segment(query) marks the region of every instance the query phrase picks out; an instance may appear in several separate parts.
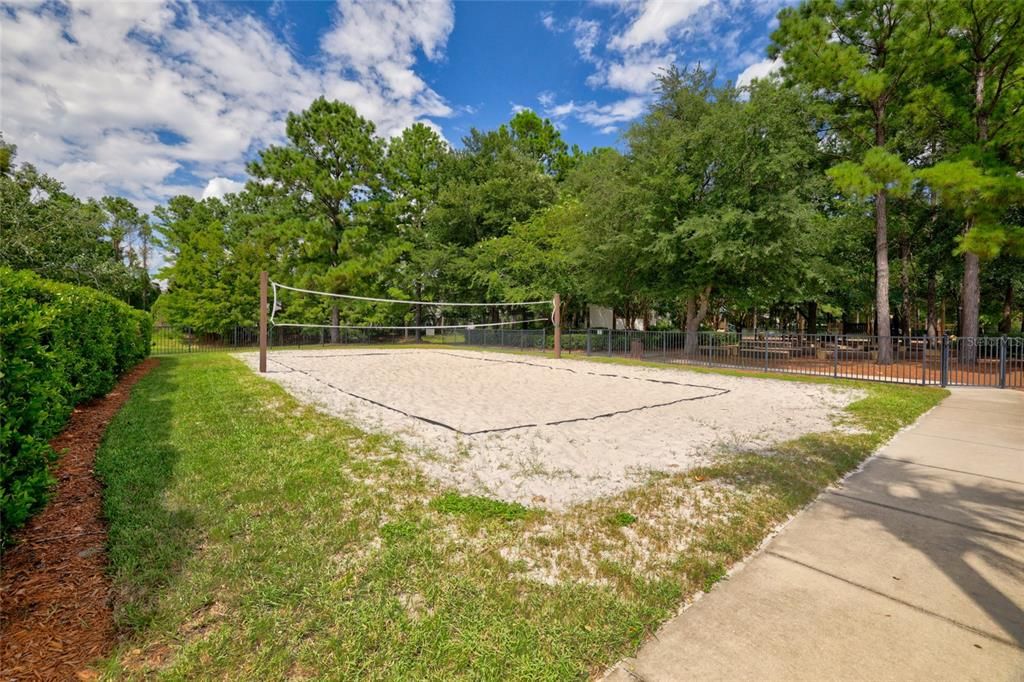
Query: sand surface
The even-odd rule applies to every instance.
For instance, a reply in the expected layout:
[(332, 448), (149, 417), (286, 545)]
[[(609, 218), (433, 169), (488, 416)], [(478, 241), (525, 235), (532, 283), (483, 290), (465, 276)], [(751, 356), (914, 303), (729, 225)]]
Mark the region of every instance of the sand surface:
[[(680, 472), (707, 461), (709, 456), (724, 448), (763, 448), (805, 433), (831, 430), (843, 407), (862, 396), (860, 391), (827, 385), (744, 378), (694, 372), (444, 349), (350, 349), (278, 351), (270, 354), (267, 377), (285, 387), (295, 397), (367, 429), (393, 432), (409, 446), (418, 466), (433, 477), (460, 490), (552, 509), (619, 492), (640, 483), (653, 472)], [(258, 355), (251, 353), (240, 356), (255, 369)]]

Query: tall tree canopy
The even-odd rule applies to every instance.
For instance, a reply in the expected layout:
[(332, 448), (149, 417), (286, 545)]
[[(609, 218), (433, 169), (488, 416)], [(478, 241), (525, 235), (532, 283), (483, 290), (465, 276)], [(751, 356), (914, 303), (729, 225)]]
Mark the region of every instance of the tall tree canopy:
[(148, 217), (123, 198), (106, 197), (98, 201), (82, 201), (67, 192), (61, 182), (39, 171), (30, 164), (16, 164), (16, 148), (0, 138), (0, 266), (30, 270), (46, 278), (94, 287), (140, 308), (148, 308), (157, 294), (149, 278), (149, 252), (152, 235)]
[[(1024, 243), (1024, 36), (1024, 0), (967, 0), (957, 3), (904, 0), (809, 0), (782, 10), (769, 52), (782, 60), (781, 74), (738, 88), (709, 69), (668, 69), (658, 75), (646, 114), (623, 132), (619, 146), (583, 152), (564, 141), (557, 123), (524, 109), (490, 131), (473, 129), (454, 147), (428, 124), (416, 123), (387, 141), (350, 105), (321, 98), (286, 120), (287, 142), (258, 151), (245, 190), (221, 200), (173, 199), (155, 213), (170, 265), (162, 273), (169, 291), (164, 307), (174, 323), (215, 332), (255, 320), (254, 274), (263, 267), (282, 280), (333, 292), (422, 300), (537, 300), (559, 291), (572, 324), (585, 324), (588, 303), (610, 307), (628, 326), (675, 325), (686, 330), (687, 351), (693, 352), (701, 327), (787, 326), (805, 330), (865, 331), (878, 336), (878, 362), (893, 362), (898, 334), (957, 332), (966, 336), (1019, 329)], [(0, 157), (6, 192), (19, 196), (9, 219), (26, 224), (61, 221), (82, 226), (64, 242), (90, 235), (75, 251), (146, 269), (149, 221), (120, 201), (77, 202), (52, 181)], [(415, 307), (292, 302), (277, 314), (300, 320), (407, 325), (423, 321)], [(0, 247), (13, 260), (39, 237), (25, 229), (25, 241)], [(75, 262), (70, 254), (55, 265)]]
[(825, 104), (831, 131), (826, 139), (846, 161), (833, 168), (833, 176), (840, 188), (851, 194), (873, 197), (875, 232), (875, 301), (880, 364), (893, 361), (890, 337), (889, 195), (906, 190), (911, 173), (897, 151), (898, 147), (892, 119), (898, 117), (914, 76), (914, 51), (920, 44), (922, 26), (914, 21), (911, 3), (892, 0), (811, 0), (779, 13), (779, 27), (772, 37), (771, 55), (782, 60), (785, 78), (805, 86)]

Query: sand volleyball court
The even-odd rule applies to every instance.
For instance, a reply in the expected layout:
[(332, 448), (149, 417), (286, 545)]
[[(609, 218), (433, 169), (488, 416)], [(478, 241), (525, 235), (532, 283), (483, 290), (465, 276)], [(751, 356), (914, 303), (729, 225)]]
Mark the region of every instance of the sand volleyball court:
[[(706, 461), (724, 448), (762, 448), (806, 433), (831, 430), (843, 407), (859, 397), (859, 392), (829, 385), (745, 378), (662, 369), (445, 349), (350, 349), (271, 352), (267, 376), (299, 399), (366, 429), (393, 433), (409, 446), (410, 455), (424, 472), (460, 490), (553, 509), (621, 491), (640, 483), (653, 472), (680, 472)], [(255, 368), (258, 356), (246, 353), (243, 360)]]

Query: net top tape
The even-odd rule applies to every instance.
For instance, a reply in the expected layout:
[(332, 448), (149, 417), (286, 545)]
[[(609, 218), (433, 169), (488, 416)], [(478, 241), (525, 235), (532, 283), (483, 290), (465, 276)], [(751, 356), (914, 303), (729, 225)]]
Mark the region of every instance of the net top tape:
[(471, 330), (479, 328), (484, 328), (508, 326), (536, 322), (548, 321), (547, 318), (533, 318), (535, 319), (508, 321), (495, 323), (462, 324), (458, 325), (433, 325), (411, 326), (383, 326), (367, 325), (363, 326), (295, 323), (274, 323), (274, 327), (316, 328), (362, 330), (425, 330), (462, 329)]
[(281, 284), (272, 281), (271, 285), (275, 288), (275, 296), (278, 288), (297, 292), (351, 300), (372, 302), (414, 305), (423, 305), (445, 307), (483, 307), (506, 306), (541, 305), (542, 304), (553, 305), (553, 300), (472, 303), (462, 302), (427, 301), (393, 299), (359, 296), (304, 289)]

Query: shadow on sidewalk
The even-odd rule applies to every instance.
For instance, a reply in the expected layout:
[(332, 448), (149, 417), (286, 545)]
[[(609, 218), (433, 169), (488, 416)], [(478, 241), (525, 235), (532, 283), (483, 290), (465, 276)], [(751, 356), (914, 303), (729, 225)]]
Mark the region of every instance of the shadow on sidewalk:
[[(924, 556), (1000, 627), (1009, 640), (1024, 649), (1024, 489), (1022, 484), (965, 474), (960, 475), (890, 459), (877, 459), (838, 495), (858, 502), (835, 505), (846, 518), (861, 518), (881, 526), (897, 541)], [(933, 526), (939, 532), (913, 532), (926, 524)], [(1016, 594), (1007, 594), (1006, 587), (1017, 585)], [(963, 484), (962, 479), (971, 479), (970, 484)]]

